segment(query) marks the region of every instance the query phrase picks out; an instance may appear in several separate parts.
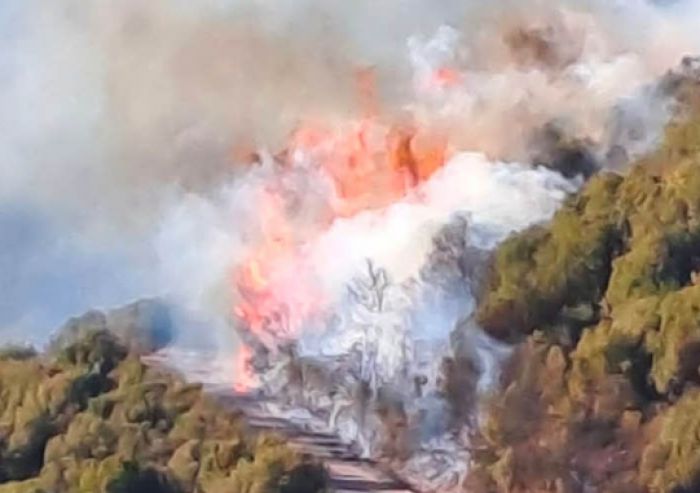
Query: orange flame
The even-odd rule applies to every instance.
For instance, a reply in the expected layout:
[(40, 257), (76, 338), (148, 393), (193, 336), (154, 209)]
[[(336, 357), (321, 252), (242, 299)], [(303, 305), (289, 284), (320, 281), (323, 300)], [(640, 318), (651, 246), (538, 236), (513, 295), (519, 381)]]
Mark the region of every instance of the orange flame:
[(376, 117), (380, 111), (380, 107), (377, 92), (376, 72), (373, 66), (358, 70), (356, 73), (356, 79), (360, 106), (363, 110), (364, 114), (366, 118)]
[(439, 87), (453, 87), (457, 85), (461, 82), (462, 78), (462, 74), (457, 70), (453, 68), (447, 67), (441, 67), (433, 72), (431, 82), (434, 86)]
[[(283, 153), (288, 165), (279, 172), (284, 173), (293, 167), (294, 156), (306, 157), (316, 171), (329, 178), (334, 195), (328, 204), (332, 218), (348, 217), (368, 209), (384, 207), (406, 196), (412, 189), (432, 176), (445, 163), (447, 142), (440, 133), (403, 125), (387, 126), (370, 117), (340, 128), (311, 124), (300, 127), (291, 137), (288, 152)], [(258, 212), (260, 240), (245, 261), (234, 269), (232, 279), (238, 301), (233, 311), (237, 319), (259, 340), (268, 347), (296, 337), (306, 321), (323, 311), (325, 305), (323, 294), (306, 266), (303, 247), (326, 227), (316, 224), (307, 231), (300, 231), (294, 210), (285, 204), (285, 191), (267, 189), (259, 195), (255, 208)], [(246, 362), (253, 354), (249, 347), (239, 355), (238, 374), (245, 375)]]
[(249, 346), (243, 345), (240, 348), (236, 356), (235, 364), (234, 387), (234, 391), (241, 393), (247, 393), (257, 386), (257, 379), (254, 374), (250, 364), (253, 356), (253, 351)]

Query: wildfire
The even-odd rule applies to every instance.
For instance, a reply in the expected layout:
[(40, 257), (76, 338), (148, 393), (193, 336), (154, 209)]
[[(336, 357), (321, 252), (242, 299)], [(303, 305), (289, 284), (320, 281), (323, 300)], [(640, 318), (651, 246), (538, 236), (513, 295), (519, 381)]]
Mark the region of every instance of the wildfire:
[[(308, 317), (314, 310), (310, 289), (305, 289), (304, 284), (313, 284), (304, 278), (304, 261), (299, 248), (302, 235), (300, 231), (295, 231), (290, 217), (293, 213), (285, 204), (284, 190), (267, 189), (258, 194), (258, 200), (255, 205), (259, 217), (260, 242), (251, 251), (248, 259), (236, 268), (233, 278), (240, 302), (234, 308), (235, 315), (244, 322), (249, 330), (259, 339), (268, 344), (275, 340), (289, 339), (295, 337), (298, 326), (297, 319)], [(293, 300), (294, 308), (280, 306), (279, 299)]]
[(336, 217), (348, 217), (364, 210), (384, 207), (403, 197), (418, 184), (428, 179), (445, 162), (447, 142), (439, 133), (404, 124), (390, 126), (384, 125), (372, 118), (366, 118), (340, 129), (330, 129), (315, 125), (304, 126), (293, 135), (291, 143), (292, 154), (318, 163), (333, 183), (335, 194), (333, 208)]
[[(444, 163), (447, 157), (447, 139), (438, 132), (412, 124), (385, 124), (368, 111), (366, 116), (356, 121), (338, 125), (309, 122), (299, 127), (291, 136), (286, 150), (281, 154), (280, 175), (300, 170), (323, 177), (331, 189), (326, 205), (329, 211), (329, 221), (353, 216), (363, 211), (385, 207), (403, 198), (421, 183), (429, 179)], [(232, 278), (238, 302), (233, 313), (248, 332), (270, 349), (281, 341), (294, 339), (307, 321), (323, 311), (325, 305), (323, 294), (307, 265), (303, 249), (329, 226), (311, 220), (309, 225), (299, 220), (299, 210), (288, 205), (289, 195), (299, 194), (297, 190), (269, 188), (262, 192), (255, 206), (259, 212), (260, 240), (245, 261), (235, 267)], [(436, 73), (437, 80), (446, 85), (456, 82), (458, 74), (445, 70)], [(252, 357), (252, 350), (239, 352), (241, 378), (246, 379), (246, 361)], [(365, 99), (370, 101), (371, 72), (361, 74)]]
[(248, 392), (257, 386), (258, 382), (256, 377), (249, 363), (253, 356), (253, 350), (248, 346), (243, 345), (238, 352), (235, 362), (235, 377), (234, 390), (240, 393), (244, 393)]

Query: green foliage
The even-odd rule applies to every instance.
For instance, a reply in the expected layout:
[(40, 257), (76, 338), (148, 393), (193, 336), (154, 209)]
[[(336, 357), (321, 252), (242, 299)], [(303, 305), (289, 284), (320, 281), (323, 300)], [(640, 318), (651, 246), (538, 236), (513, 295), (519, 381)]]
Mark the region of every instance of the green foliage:
[(509, 238), (497, 251), (477, 311), (479, 321), (494, 336), (509, 339), (525, 339), (512, 358), (504, 377), (505, 387), (490, 400), (478, 439), (483, 440), (470, 481), (486, 491), (578, 491), (582, 483), (593, 490), (644, 493), (694, 491), (700, 490), (700, 228), (700, 117), (669, 126), (663, 148), (621, 176), (599, 175), (568, 201), (550, 222)]
[(166, 476), (153, 469), (142, 469), (136, 462), (126, 462), (122, 465), (122, 469), (115, 478), (108, 483), (106, 489), (106, 493), (177, 493), (179, 490), (172, 484), (171, 484)]
[(596, 301), (605, 288), (610, 268), (609, 259), (613, 254), (618, 236), (616, 226), (619, 221), (614, 205), (615, 193), (622, 180), (616, 175), (604, 174), (593, 178), (581, 194), (569, 200), (555, 216), (549, 228), (537, 227), (508, 239), (496, 252), (486, 289), (481, 298), (477, 314), (479, 322), (490, 332), (501, 337), (509, 338), (520, 333), (528, 333), (552, 318), (565, 306)]
[(677, 159), (700, 154), (700, 120), (693, 120), (688, 121), (676, 122), (668, 126), (665, 133), (665, 138), (663, 150), (670, 159), (676, 158)]
[(493, 334), (502, 338), (531, 333), (535, 329), (554, 324), (562, 309), (579, 304), (600, 304), (615, 309), (629, 300), (670, 293), (690, 283), (694, 271), (700, 267), (700, 154), (693, 154), (692, 158), (685, 157), (661, 176), (642, 166), (634, 168), (625, 178), (604, 173), (592, 179), (579, 194), (569, 199), (547, 227), (539, 226), (510, 238), (496, 251), (486, 287), (481, 297), (477, 314), (482, 325)]
[(653, 365), (651, 373), (651, 377), (659, 392), (665, 393), (669, 391), (669, 386), (674, 382), (681, 385), (687, 381), (700, 381), (700, 350), (700, 286), (693, 286), (668, 295), (661, 301), (658, 313), (660, 324), (658, 331), (649, 331), (645, 340), (647, 349), (653, 356)]
[(52, 360), (28, 356), (0, 359), (0, 493), (45, 491), (96, 492), (158, 492), (169, 493), (201, 491), (232, 492), (231, 485), (239, 485), (243, 490), (275, 493), (281, 491), (314, 493), (325, 487), (326, 481), (323, 470), (318, 464), (306, 462), (279, 439), (252, 436), (246, 433), (239, 413), (224, 409), (202, 393), (201, 386), (188, 384), (173, 375), (145, 367), (136, 354), (128, 352), (110, 332), (98, 329), (82, 332), (83, 336), (54, 351)]
[(684, 487), (691, 491), (697, 490), (690, 488), (693, 482), (697, 481), (700, 468), (700, 390), (694, 389), (681, 398), (661, 419), (659, 432), (654, 434), (651, 441), (644, 450), (641, 461), (640, 472), (642, 479), (649, 487), (650, 491), (663, 493), (677, 491), (679, 487)]
[(44, 450), (49, 439), (55, 431), (53, 424), (48, 416), (41, 415), (26, 424), (21, 430), (17, 430), (12, 436), (9, 445), (2, 453), (0, 460), (0, 481), (14, 481), (27, 479), (38, 474), (43, 464)]

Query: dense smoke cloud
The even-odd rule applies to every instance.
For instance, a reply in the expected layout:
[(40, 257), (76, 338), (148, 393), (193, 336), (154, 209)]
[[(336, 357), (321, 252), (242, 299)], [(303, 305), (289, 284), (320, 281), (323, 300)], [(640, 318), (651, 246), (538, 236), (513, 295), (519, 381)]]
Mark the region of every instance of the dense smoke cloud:
[[(225, 319), (230, 308), (225, 287), (228, 264), (235, 261), (239, 241), (237, 217), (221, 217), (232, 188), (246, 187), (250, 178), (242, 161), (255, 148), (281, 149), (290, 131), (303, 119), (342, 120), (362, 114), (355, 82), (358, 68), (376, 67), (379, 105), (389, 120), (410, 108), (414, 116), (448, 128), (457, 150), (483, 151), (495, 158), (528, 159), (529, 131), (551, 119), (565, 115), (574, 135), (602, 139), (601, 115), (620, 98), (657, 76), (695, 46), (693, 38), (670, 28), (664, 17), (695, 6), (693, 2), (658, 8), (641, 2), (609, 3), (503, 2), (487, 6), (475, 2), (414, 0), (381, 2), (303, 1), (268, 2), (214, 1), (95, 2), (89, 5), (75, 0), (52, 2), (8, 0), (0, 13), (0, 34), (5, 48), (0, 56), (0, 211), (2, 311), (0, 322), (4, 334), (42, 337), (68, 315), (95, 305), (111, 305), (144, 295), (170, 293), (191, 308)], [(444, 24), (458, 34), (444, 55), (466, 79), (464, 87), (417, 98), (420, 51)], [(552, 25), (554, 54), (549, 58), (511, 50), (502, 33), (523, 26)], [(573, 68), (591, 71), (572, 79)]]

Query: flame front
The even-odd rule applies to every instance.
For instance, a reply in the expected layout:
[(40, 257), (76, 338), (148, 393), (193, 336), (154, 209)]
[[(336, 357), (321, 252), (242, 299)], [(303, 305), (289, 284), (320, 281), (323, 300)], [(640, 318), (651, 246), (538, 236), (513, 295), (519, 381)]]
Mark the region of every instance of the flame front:
[[(421, 183), (429, 179), (445, 162), (447, 155), (447, 140), (439, 132), (404, 124), (386, 125), (373, 116), (338, 126), (313, 122), (300, 126), (291, 136), (287, 148), (275, 164), (280, 186), (268, 186), (257, 194), (255, 207), (258, 213), (260, 239), (251, 248), (248, 257), (234, 268), (232, 279), (237, 301), (233, 312), (242, 327), (257, 341), (274, 350), (278, 344), (296, 339), (308, 321), (322, 314), (328, 305), (324, 292), (317, 281), (305, 252), (309, 245), (337, 220), (349, 218), (365, 211), (381, 208), (405, 198)], [(299, 191), (284, 186), (285, 178), (299, 171), (329, 185), (330, 192), (321, 208), (326, 213), (300, 220), (299, 201), (303, 201)], [(248, 348), (239, 352), (237, 387), (249, 387), (244, 383), (252, 378), (247, 362), (254, 353)]]

